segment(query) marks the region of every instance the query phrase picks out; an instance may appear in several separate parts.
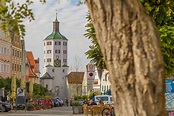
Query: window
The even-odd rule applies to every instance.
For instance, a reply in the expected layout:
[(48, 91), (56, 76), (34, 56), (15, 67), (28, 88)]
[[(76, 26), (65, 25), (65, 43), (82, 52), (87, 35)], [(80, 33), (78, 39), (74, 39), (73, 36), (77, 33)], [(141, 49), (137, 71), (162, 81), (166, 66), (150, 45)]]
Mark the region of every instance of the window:
[(54, 69), (52, 69), (52, 72), (54, 72)]
[(3, 55), (3, 47), (1, 47), (1, 52)]
[(58, 45), (58, 41), (55, 41), (55, 45)]
[(65, 72), (64, 68), (62, 71), (63, 72)]
[(20, 64), (19, 70), (21, 71), (21, 66)]
[(106, 73), (105, 76), (105, 81), (107, 81), (108, 73)]
[(51, 54), (51, 50), (47, 50), (47, 54)]
[(12, 52), (13, 52), (12, 55), (13, 53), (13, 57), (14, 55), (14, 48)]
[(52, 45), (52, 42), (47, 42), (47, 45)]
[(44, 45), (45, 47), (45, 43), (44, 41)]
[(14, 70), (14, 63), (12, 63), (12, 70)]
[(66, 63), (67, 61), (67, 59), (63, 59), (63, 62)]
[(104, 91), (106, 91), (106, 86), (104, 86)]
[(16, 64), (14, 64), (14, 71), (16, 71)]
[(1, 65), (1, 71), (2, 73), (4, 69), (2, 68), (4, 68), (2, 63)]
[(65, 50), (62, 51), (64, 52), (62, 53), (67, 54), (67, 51)]
[(19, 57), (19, 51), (17, 51), (17, 57)]
[(59, 45), (61, 45), (61, 42), (59, 42)]
[(46, 84), (46, 88), (48, 88), (48, 84)]
[(19, 57), (21, 58), (22, 55), (21, 54), (23, 53), (19, 52)]
[(6, 54), (6, 48), (4, 48), (4, 54)]
[(58, 50), (55, 50), (55, 53), (58, 53)]
[(55, 50), (55, 53), (60, 53), (60, 50)]
[(63, 42), (63, 45), (67, 46), (67, 42)]
[(47, 62), (51, 62), (51, 58), (49, 58), (48, 57)]

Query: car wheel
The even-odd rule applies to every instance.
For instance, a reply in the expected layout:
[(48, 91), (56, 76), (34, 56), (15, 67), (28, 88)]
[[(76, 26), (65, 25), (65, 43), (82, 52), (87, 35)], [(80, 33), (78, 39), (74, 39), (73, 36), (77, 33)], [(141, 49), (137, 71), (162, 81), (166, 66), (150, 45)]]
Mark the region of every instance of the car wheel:
[(1, 112), (5, 112), (5, 107), (3, 106), (2, 105)]

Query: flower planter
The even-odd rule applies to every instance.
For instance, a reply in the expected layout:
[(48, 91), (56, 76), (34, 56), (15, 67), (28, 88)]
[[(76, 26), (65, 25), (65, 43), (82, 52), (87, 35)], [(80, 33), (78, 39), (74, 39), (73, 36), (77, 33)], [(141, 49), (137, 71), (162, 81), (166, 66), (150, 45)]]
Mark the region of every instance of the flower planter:
[(46, 106), (42, 106), (42, 109), (46, 109), (47, 107)]
[(72, 106), (73, 114), (82, 114), (83, 112), (83, 106)]

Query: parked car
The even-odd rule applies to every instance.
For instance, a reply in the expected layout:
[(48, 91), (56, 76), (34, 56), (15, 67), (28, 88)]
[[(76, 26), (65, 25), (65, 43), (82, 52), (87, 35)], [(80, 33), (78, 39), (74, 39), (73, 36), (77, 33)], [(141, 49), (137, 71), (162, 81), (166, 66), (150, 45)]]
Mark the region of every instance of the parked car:
[(60, 106), (60, 104), (58, 100), (59, 99), (52, 99), (54, 103), (54, 107), (56, 107)]
[[(1, 112), (7, 112), (11, 110), (12, 109), (12, 105), (10, 103), (2, 102), (0, 104), (0, 108)], [(1, 106), (2, 103), (2, 108)]]
[(98, 104), (99, 101), (102, 100), (104, 104), (112, 104), (113, 103), (112, 98), (112, 96), (108, 95), (98, 95), (94, 96), (94, 101)]
[(58, 97), (53, 98), (56, 99), (59, 101), (61, 107), (62, 106), (64, 105), (64, 101), (60, 98)]

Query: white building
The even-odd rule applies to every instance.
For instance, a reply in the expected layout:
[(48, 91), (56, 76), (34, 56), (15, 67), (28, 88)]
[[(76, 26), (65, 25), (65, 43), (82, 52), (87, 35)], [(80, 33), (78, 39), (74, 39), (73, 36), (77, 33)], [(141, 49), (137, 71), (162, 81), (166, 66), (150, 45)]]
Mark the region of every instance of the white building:
[(97, 70), (94, 65), (95, 64), (89, 63), (90, 64), (86, 65), (86, 70), (84, 74), (82, 85), (82, 93), (83, 95), (87, 95), (92, 91), (94, 91), (100, 93), (100, 79), (99, 79)]
[(109, 77), (109, 72), (107, 70), (103, 70), (101, 80), (101, 88), (100, 89), (102, 93), (105, 93), (109, 90), (111, 90), (111, 83)]
[(59, 23), (56, 15), (56, 18), (54, 22), (53, 23), (53, 30), (51, 34), (47, 36), (44, 40), (44, 61), (43, 74), (44, 74), (41, 78), (41, 85), (48, 88), (53, 94), (54, 92), (54, 96), (57, 96), (63, 99), (66, 97), (67, 97), (66, 86), (66, 79), (68, 67), (67, 64), (67, 55), (68, 51), (67, 47), (68, 43), (68, 39), (59, 32)]

